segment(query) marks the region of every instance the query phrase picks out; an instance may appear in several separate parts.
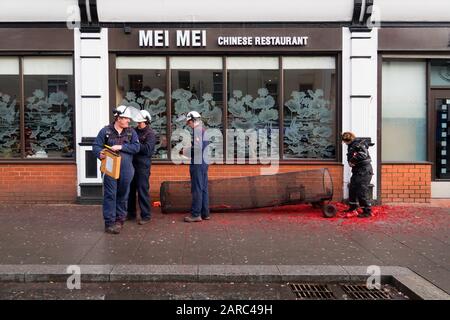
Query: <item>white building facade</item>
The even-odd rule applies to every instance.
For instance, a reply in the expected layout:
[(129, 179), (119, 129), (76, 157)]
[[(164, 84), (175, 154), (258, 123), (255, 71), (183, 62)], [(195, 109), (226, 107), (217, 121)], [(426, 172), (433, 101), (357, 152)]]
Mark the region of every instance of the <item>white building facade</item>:
[[(351, 173), (346, 161), (346, 146), (340, 143), (340, 132), (352, 131), (358, 136), (370, 138), (376, 145), (370, 149), (374, 171), (372, 195), (378, 202), (426, 202), (433, 198), (450, 198), (450, 173), (448, 141), (450, 111), (450, 1), (430, 0), (425, 7), (421, 1), (358, 0), (278, 1), (240, 1), (232, 0), (215, 3), (203, 0), (184, 1), (55, 0), (33, 1), (3, 1), (0, 13), (0, 113), (4, 114), (0, 129), (0, 167), (36, 168), (52, 166), (75, 168), (72, 184), (63, 182), (60, 188), (75, 188), (67, 197), (82, 202), (95, 202), (101, 199), (101, 178), (98, 161), (92, 155), (92, 143), (99, 130), (112, 120), (112, 109), (121, 103), (149, 110), (154, 120), (152, 126), (159, 137), (151, 177), (152, 195), (156, 199), (161, 181), (187, 178), (186, 170), (173, 163), (172, 149), (176, 148), (177, 117), (188, 109), (200, 110), (210, 126), (224, 133), (217, 156), (224, 161), (211, 167), (213, 179), (258, 174), (261, 163), (228, 163), (235, 140), (225, 135), (227, 129), (262, 129), (280, 134), (271, 143), (277, 146), (280, 172), (327, 167), (333, 177), (335, 200), (346, 198)], [(22, 192), (33, 199), (34, 189), (30, 187)], [(8, 200), (12, 193), (5, 192), (2, 199)]]

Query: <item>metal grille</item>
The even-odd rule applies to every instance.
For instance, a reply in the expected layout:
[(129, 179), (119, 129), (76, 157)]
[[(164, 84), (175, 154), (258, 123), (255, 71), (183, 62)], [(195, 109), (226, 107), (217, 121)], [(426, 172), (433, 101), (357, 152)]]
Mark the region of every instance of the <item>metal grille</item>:
[(315, 284), (309, 284), (290, 284), (291, 289), (298, 299), (305, 300), (332, 300), (336, 299), (332, 291), (328, 287), (327, 285)]
[(345, 293), (350, 299), (361, 300), (393, 300), (389, 293), (379, 289), (374, 288), (372, 289), (367, 288), (367, 286), (363, 285), (347, 285), (341, 284), (341, 287)]
[[(220, 179), (215, 179), (208, 182), (209, 196), (209, 205), (211, 211), (228, 211), (275, 206), (286, 204), (311, 203), (331, 200), (333, 196), (333, 184), (331, 176), (326, 168), (321, 169), (300, 171), (270, 175), (264, 175), (234, 178)], [(174, 212), (188, 212), (191, 207), (191, 185), (189, 181), (164, 181), (161, 185), (160, 191), (161, 207), (163, 213)]]

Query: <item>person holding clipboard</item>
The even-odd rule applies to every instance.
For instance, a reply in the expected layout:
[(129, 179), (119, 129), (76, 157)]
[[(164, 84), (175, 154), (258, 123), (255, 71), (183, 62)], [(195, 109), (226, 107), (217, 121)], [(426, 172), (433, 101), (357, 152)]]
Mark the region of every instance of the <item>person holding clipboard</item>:
[(130, 120), (132, 117), (130, 107), (120, 105), (114, 111), (114, 122), (111, 124), (101, 129), (96, 138), (93, 145), (93, 151), (96, 157), (101, 160), (105, 158), (103, 151), (107, 146), (111, 146), (109, 149), (120, 154), (121, 158), (119, 179), (115, 179), (105, 174), (103, 177), (103, 215), (105, 226), (105, 232), (112, 234), (119, 234), (123, 226), (127, 213), (127, 206), (130, 188), (130, 184), (134, 176), (133, 157), (140, 150), (140, 146), (137, 134), (133, 128), (129, 127)]

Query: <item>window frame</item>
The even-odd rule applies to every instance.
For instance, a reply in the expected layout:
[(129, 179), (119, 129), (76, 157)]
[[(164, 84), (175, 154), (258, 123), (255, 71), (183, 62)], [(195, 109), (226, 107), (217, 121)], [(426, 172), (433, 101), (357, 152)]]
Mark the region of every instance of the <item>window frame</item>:
[[(378, 147), (379, 173), (382, 165), (431, 165), (431, 181), (433, 182), (450, 181), (447, 179), (437, 179), (435, 172), (435, 162), (436, 158), (434, 152), (435, 152), (434, 145), (434, 139), (436, 127), (433, 122), (434, 118), (434, 101), (432, 100), (433, 92), (441, 90), (450, 90), (450, 87), (435, 86), (431, 85), (431, 65), (432, 61), (445, 59), (444, 60), (450, 59), (450, 56), (446, 57), (442, 57), (442, 55), (433, 51), (421, 51), (416, 54), (411, 54), (405, 53), (399, 54), (387, 51), (378, 53), (378, 121), (381, 125), (382, 117), (382, 83), (383, 79), (382, 74), (382, 62), (389, 60), (407, 61), (411, 59), (419, 59), (424, 61), (426, 65), (426, 145), (426, 161), (382, 161), (382, 155), (381, 148)], [(382, 144), (383, 137), (380, 129), (377, 136), (378, 143)], [(378, 183), (379, 188), (381, 188), (381, 176)]]
[(426, 60), (427, 72), (427, 138), (427, 160), (431, 165), (431, 182), (446, 182), (450, 181), (450, 179), (438, 178), (436, 172), (436, 144), (437, 142), (435, 138), (436, 128), (436, 120), (434, 100), (435, 96), (437, 96), (439, 92), (450, 91), (450, 86), (437, 86), (431, 84), (431, 73), (432, 75), (431, 66), (433, 61), (446, 60), (450, 60), (450, 58), (433, 58), (431, 56)]
[[(116, 79), (116, 83), (114, 84), (114, 88), (118, 88), (120, 78), (119, 75), (120, 71), (127, 70), (136, 71), (136, 72), (132, 74), (127, 72), (123, 73), (126, 74), (128, 79), (132, 75), (134, 76), (139, 75), (140, 70), (151, 71), (160, 71), (164, 74), (164, 78), (162, 82), (164, 83), (164, 88), (167, 84), (167, 66), (163, 67), (165, 68), (153, 69), (155, 68), (141, 69), (115, 68), (114, 77)], [(167, 124), (170, 123), (167, 119), (168, 114), (167, 113), (168, 100), (167, 93), (168, 92), (167, 88), (162, 89), (158, 88), (160, 90), (164, 93), (164, 100), (166, 100), (165, 106), (165, 110), (163, 114), (166, 119), (164, 123), (166, 127), (164, 129), (166, 133), (164, 135), (168, 137), (169, 128), (167, 128)], [(152, 161), (165, 161), (169, 160), (169, 146), (170, 142), (168, 141), (166, 148), (160, 150), (164, 150), (166, 153), (166, 158), (156, 158), (152, 157)], [(110, 123), (114, 122), (113, 114), (113, 110), (111, 108), (110, 113)], [(122, 100), (126, 98), (126, 93), (131, 92), (137, 93), (130, 89), (123, 94)], [(114, 94), (113, 101), (117, 101), (117, 92), (118, 91), (114, 90)], [(111, 104), (112, 106), (120, 104), (120, 100), (117, 104)], [(155, 132), (158, 136), (159, 132), (154, 129)], [(164, 64), (166, 64), (166, 60), (164, 56)], [(143, 82), (143, 86), (147, 83)], [(155, 149), (155, 153), (159, 151)], [(135, 123), (130, 123), (131, 125)], [(145, 90), (141, 90), (141, 92)]]
[[(320, 52), (296, 53), (280, 52), (247, 54), (242, 52), (237, 53), (227, 52), (223, 52), (211, 53), (207, 55), (200, 55), (192, 53), (185, 54), (165, 53), (166, 61), (166, 98), (167, 134), (170, 138), (172, 131), (172, 125), (171, 121), (172, 111), (171, 73), (170, 62), (170, 58), (181, 56), (198, 57), (207, 56), (222, 57), (223, 90), (223, 112), (222, 116), (223, 128), (227, 128), (228, 122), (228, 78), (227, 57), (243, 56), (248, 57), (276, 57), (278, 60), (278, 68), (280, 83), (278, 99), (279, 110), (279, 129), (280, 133), (279, 137), (280, 153), (279, 164), (308, 165), (316, 165), (338, 164), (342, 165), (342, 151), (340, 138), (340, 134), (342, 127), (342, 55), (341, 51)], [(334, 122), (335, 120), (335, 140), (336, 150), (334, 159), (284, 159), (284, 137), (283, 133), (284, 129), (283, 123), (284, 119), (284, 80), (283, 57), (332, 57), (335, 61), (335, 68), (336, 80), (334, 85), (336, 94)], [(152, 56), (151, 54), (145, 53), (138, 54), (130, 52), (110, 52), (109, 56), (110, 66), (110, 108), (117, 104), (116, 97), (117, 72), (116, 63), (116, 57), (135, 57)], [(168, 143), (168, 159), (152, 159), (153, 164), (173, 164), (171, 160), (171, 143)], [(224, 155), (223, 164), (228, 164), (225, 157), (226, 153), (227, 139), (226, 135), (223, 136), (223, 153)], [(159, 53), (154, 56), (161, 56), (164, 54)], [(258, 160), (256, 165), (262, 165)], [(237, 164), (235, 158), (233, 164)], [(246, 161), (245, 164), (253, 164)]]
[[(378, 89), (379, 95), (378, 109), (379, 119), (379, 135), (377, 139), (380, 145), (379, 150), (379, 161), (381, 165), (398, 164), (431, 164), (430, 142), (429, 140), (433, 135), (431, 130), (430, 109), (429, 103), (430, 99), (430, 60), (425, 58), (418, 58), (405, 56), (403, 57), (386, 57), (382, 54), (380, 54), (379, 62), (381, 61), (378, 69), (379, 73)], [(397, 161), (391, 160), (383, 160), (382, 146), (383, 142), (382, 140), (383, 134), (382, 135), (383, 115), (383, 94), (382, 90), (383, 82), (383, 63), (386, 61), (397, 61), (401, 62), (410, 61), (420, 62), (424, 63), (425, 67), (425, 142), (425, 161), (417, 160), (401, 160)]]
[[(326, 57), (335, 57), (335, 76), (336, 80), (335, 87), (335, 113), (334, 117), (335, 125), (335, 159), (321, 159), (317, 160), (312, 158), (293, 158), (285, 159), (284, 146), (284, 97), (285, 92), (284, 89), (284, 78), (285, 70), (298, 70), (296, 69), (284, 69), (283, 66), (282, 56), (280, 56), (279, 65), (281, 84), (280, 90), (284, 91), (280, 94), (281, 98), (280, 104), (281, 108), (280, 131), (283, 134), (280, 134), (280, 162), (287, 163), (309, 162), (329, 163), (342, 162), (341, 155), (341, 145), (340, 134), (342, 125), (341, 116), (342, 109), (341, 108), (341, 79), (340, 75), (341, 61), (340, 57), (331, 55), (320, 55)], [(319, 55), (313, 55), (309, 57), (318, 57)]]
[[(76, 164), (77, 155), (76, 140), (76, 104), (75, 79), (76, 81), (75, 72), (75, 64), (73, 52), (67, 51), (63, 51), (59, 52), (0, 52), (0, 57), (8, 56), (19, 58), (19, 94), (18, 98), (19, 102), (19, 112), (20, 150), (20, 158), (0, 158), (0, 163), (6, 164), (8, 163), (15, 164), (13, 163), (28, 164), (44, 164), (48, 163), (55, 164)], [(25, 97), (23, 60), (30, 57), (70, 57), (72, 61), (72, 68), (73, 86), (67, 89), (74, 98), (72, 128), (73, 140), (74, 156), (71, 158), (66, 158), (60, 157), (56, 158), (26, 158), (25, 153), (25, 138), (24, 134), (25, 122)]]

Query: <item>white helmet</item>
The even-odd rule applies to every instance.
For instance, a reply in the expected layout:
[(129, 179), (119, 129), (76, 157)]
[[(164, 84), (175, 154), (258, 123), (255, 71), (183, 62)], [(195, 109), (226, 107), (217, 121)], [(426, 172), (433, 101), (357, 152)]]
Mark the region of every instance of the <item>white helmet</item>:
[(113, 111), (114, 116), (118, 116), (126, 118), (132, 118), (131, 112), (128, 106), (120, 105)]
[(148, 121), (149, 122), (151, 121), (151, 117), (150, 113), (146, 110), (141, 110), (137, 115), (135, 119), (132, 119), (136, 122), (144, 122)]
[(186, 121), (192, 120), (196, 121), (194, 120), (199, 120), (201, 117), (201, 115), (196, 111), (193, 111), (189, 112), (186, 116)]

